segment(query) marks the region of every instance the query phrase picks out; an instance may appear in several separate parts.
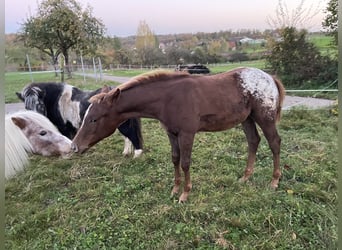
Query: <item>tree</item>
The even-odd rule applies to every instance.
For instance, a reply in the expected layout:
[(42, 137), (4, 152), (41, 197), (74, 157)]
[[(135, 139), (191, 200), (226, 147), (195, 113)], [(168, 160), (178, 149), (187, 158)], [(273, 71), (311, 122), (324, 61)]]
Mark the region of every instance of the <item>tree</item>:
[(334, 38), (334, 44), (337, 45), (338, 43), (338, 1), (336, 0), (330, 0), (327, 7), (325, 11), (327, 14), (322, 24), (323, 27), (326, 31), (327, 29), (328, 34), (333, 36)]
[(138, 58), (142, 64), (151, 64), (152, 59), (151, 57), (155, 52), (156, 47), (157, 49), (157, 41), (156, 37), (146, 22), (147, 21), (140, 21), (137, 31), (135, 46)]
[(191, 53), (191, 59), (193, 63), (197, 64), (202, 63), (200, 64), (205, 64), (207, 61), (207, 54), (205, 50), (201, 47), (196, 47)]
[[(270, 52), (266, 59), (268, 65), (272, 71), (281, 77), (284, 83), (298, 86), (302, 84), (306, 81), (316, 80), (317, 81), (327, 81), (336, 79), (337, 69), (337, 64), (327, 56), (321, 56), (318, 48), (306, 40), (307, 31), (303, 30), (299, 31), (292, 27), (286, 27), (280, 31), (280, 40), (270, 40)], [(331, 68), (335, 68), (336, 75), (331, 74)]]
[(38, 7), (38, 11), (36, 16), (28, 17), (22, 26), (20, 34), (20, 38), (24, 41), (26, 46), (36, 48), (42, 51), (50, 56), (54, 65), (57, 64), (58, 57), (61, 53), (64, 57), (67, 72), (70, 78), (71, 74), (69, 66), (69, 50), (73, 49), (84, 54), (90, 53), (94, 53), (98, 44), (103, 37), (104, 31), (104, 26), (101, 21), (92, 16), (92, 10), (89, 5), (84, 11), (78, 2), (77, 4), (76, 0), (44, 0)]
[(282, 29), (286, 27), (294, 27), (304, 29), (308, 29), (310, 25), (310, 21), (320, 12), (320, 8), (319, 3), (315, 8), (312, 3), (309, 7), (305, 8), (305, 0), (301, 0), (296, 8), (290, 11), (287, 5), (284, 0), (279, 0), (277, 7), (275, 11), (275, 16), (268, 16), (267, 21), (272, 29)]

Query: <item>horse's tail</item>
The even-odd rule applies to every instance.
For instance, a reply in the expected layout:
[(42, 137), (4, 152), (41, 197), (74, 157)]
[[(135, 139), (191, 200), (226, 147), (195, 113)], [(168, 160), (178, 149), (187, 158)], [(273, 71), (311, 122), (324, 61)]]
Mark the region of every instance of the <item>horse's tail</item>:
[(286, 92), (284, 87), (282, 83), (279, 79), (274, 76), (273, 77), (273, 78), (277, 86), (279, 94), (279, 98), (277, 108), (277, 116), (276, 121), (279, 122), (281, 117), (281, 112), (283, 103), (285, 96), (285, 92)]

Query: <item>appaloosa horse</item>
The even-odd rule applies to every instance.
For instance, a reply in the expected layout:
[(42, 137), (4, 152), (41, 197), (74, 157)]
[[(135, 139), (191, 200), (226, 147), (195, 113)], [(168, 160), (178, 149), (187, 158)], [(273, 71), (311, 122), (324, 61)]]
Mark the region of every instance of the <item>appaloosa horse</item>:
[[(91, 96), (99, 93), (103, 89), (99, 89), (92, 91), (84, 91), (79, 89), (74, 86), (64, 83), (33, 83), (24, 87), (21, 93), (15, 93), (25, 104), (25, 109), (35, 111), (49, 118), (52, 123), (56, 126), (61, 133), (71, 139), (74, 137), (80, 126), (86, 110), (90, 104), (88, 101)], [(127, 155), (131, 153), (132, 143), (134, 147), (134, 157), (139, 157), (142, 153), (143, 139), (141, 133), (141, 126), (139, 118), (130, 118), (123, 122), (117, 129), (125, 136), (125, 141), (123, 154)], [(112, 89), (109, 87), (103, 87), (105, 88)]]
[(13, 177), (16, 173), (22, 171), (28, 163), (28, 158), (29, 154), (36, 154), (46, 156), (59, 156), (66, 157), (70, 154), (71, 146), (71, 140), (59, 133), (56, 127), (52, 124), (48, 118), (36, 112), (30, 111), (18, 111), (18, 112), (6, 115), (5, 120), (5, 175), (6, 179)]
[(172, 191), (172, 195), (178, 193), (181, 181), (181, 167), (185, 176), (185, 182), (183, 191), (178, 202), (186, 201), (192, 186), (189, 169), (191, 160), (191, 155), (195, 134), (200, 131), (220, 131), (229, 129), (241, 123), (248, 142), (248, 155), (247, 166), (240, 181), (246, 181), (252, 174), (256, 157), (256, 153), (260, 139), (256, 126), (257, 123), (262, 130), (273, 154), (273, 163), (274, 167), (271, 187), (277, 188), (281, 172), (279, 165), (280, 157), (280, 144), (281, 140), (276, 128), (276, 123), (280, 118), (282, 103), (284, 98), (285, 90), (280, 81), (259, 69), (251, 68), (237, 68), (229, 72), (207, 76), (196, 76), (185, 73), (157, 72), (141, 75), (121, 85), (107, 93), (101, 93), (92, 97), (81, 127), (74, 138), (72, 147), (75, 152), (82, 153), (102, 139), (112, 134), (121, 122), (132, 117), (142, 117), (158, 119), (165, 126), (172, 148), (172, 159), (175, 170), (175, 184)]

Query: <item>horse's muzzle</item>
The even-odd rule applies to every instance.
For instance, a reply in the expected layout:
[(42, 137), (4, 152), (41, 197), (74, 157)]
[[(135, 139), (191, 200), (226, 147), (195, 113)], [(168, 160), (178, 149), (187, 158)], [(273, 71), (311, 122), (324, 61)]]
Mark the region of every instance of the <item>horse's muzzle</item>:
[(72, 143), (71, 146), (71, 151), (76, 152), (74, 153), (78, 153), (79, 150), (77, 145), (74, 143)]

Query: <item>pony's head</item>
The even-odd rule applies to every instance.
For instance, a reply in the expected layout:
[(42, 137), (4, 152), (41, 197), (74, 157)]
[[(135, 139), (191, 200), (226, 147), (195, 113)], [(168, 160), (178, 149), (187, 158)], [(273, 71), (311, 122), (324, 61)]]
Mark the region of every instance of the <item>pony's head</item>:
[(66, 137), (60, 134), (53, 124), (44, 116), (32, 111), (24, 111), (26, 112), (16, 113), (10, 116), (13, 123), (18, 127), (28, 140), (31, 143), (32, 153), (41, 155), (46, 156), (68, 156), (71, 150), (71, 141)]
[(25, 103), (25, 109), (34, 111), (39, 113), (45, 116), (47, 115), (47, 111), (44, 103), (45, 91), (41, 89), (37, 86), (29, 85), (25, 87), (24, 88), (21, 93), (17, 92), (16, 93), (17, 97)]
[(86, 112), (81, 126), (73, 140), (72, 146), (72, 150), (75, 152), (82, 153), (101, 140), (109, 136), (114, 133), (116, 129), (124, 120), (120, 114), (115, 103), (119, 100), (121, 92), (120, 88), (116, 88), (110, 91), (107, 89), (103, 89), (102, 92), (90, 98), (89, 102), (91, 103), (88, 108)]

